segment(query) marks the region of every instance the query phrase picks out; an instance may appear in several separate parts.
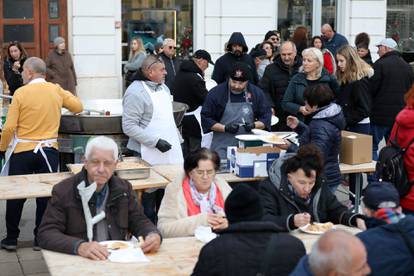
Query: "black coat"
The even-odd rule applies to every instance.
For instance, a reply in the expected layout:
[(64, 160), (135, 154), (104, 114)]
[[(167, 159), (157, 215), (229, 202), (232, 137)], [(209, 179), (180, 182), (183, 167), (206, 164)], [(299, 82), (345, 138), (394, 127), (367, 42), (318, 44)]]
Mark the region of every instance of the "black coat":
[[(203, 76), (203, 73), (199, 67), (191, 60), (184, 60), (182, 63), (175, 79), (172, 83), (171, 92), (176, 102), (181, 102), (186, 104), (190, 107), (187, 112), (191, 112), (204, 104), (204, 100), (208, 93)], [(183, 136), (201, 137), (201, 132), (199, 124), (195, 118), (195, 116), (185, 116), (182, 121), (183, 129)]]
[(299, 135), (299, 139), (300, 145), (303, 145), (312, 143), (319, 147), (323, 156), (324, 164), (324, 174), (327, 180), (327, 185), (330, 187), (335, 187), (339, 185), (341, 177), (338, 158), (341, 142), (341, 132), (345, 127), (345, 121), (344, 116), (339, 105), (335, 104), (331, 104), (312, 115), (311, 121), (306, 126), (302, 121), (295, 130)]
[(177, 73), (178, 73), (181, 62), (178, 58), (174, 57), (171, 59), (168, 57), (163, 53), (162, 52), (159, 56), (160, 59), (164, 62), (167, 73), (166, 77), (165, 78), (165, 83), (167, 86), (167, 87), (171, 89), (172, 85), (172, 83)]
[(340, 92), (336, 94), (337, 102), (342, 108), (345, 118), (347, 127), (353, 126), (365, 118), (370, 116), (371, 106), (371, 101), (372, 103), (369, 87), (369, 81), (368, 77), (361, 78), (363, 79), (340, 85)]
[(301, 59), (298, 55), (295, 59), (293, 66), (289, 66), (283, 63), (279, 54), (276, 58), (274, 62), (266, 67), (264, 74), (260, 82), (260, 86), (263, 90), (269, 101), (276, 112), (276, 116), (283, 113), (281, 106), (281, 102), (291, 79), (298, 71), (302, 63)]
[[(229, 40), (227, 47), (228, 52), (222, 56), (216, 61), (213, 72), (212, 77), (218, 84), (225, 82), (228, 78), (230, 73), (233, 66), (236, 62), (241, 62), (246, 63), (250, 70), (250, 81), (254, 84), (258, 84), (258, 77), (254, 61), (251, 56), (247, 54), (248, 48), (243, 36), (241, 33), (233, 33)], [(241, 56), (237, 56), (230, 52), (232, 44), (237, 44), (243, 46), (243, 53)]]
[(396, 116), (401, 109), (405, 106), (404, 99), (404, 94), (410, 89), (414, 79), (414, 75), (411, 68), (402, 58), (399, 52), (395, 51), (392, 51), (385, 54), (375, 62), (373, 67), (374, 71), (374, 75), (371, 79), (371, 93), (373, 101), (370, 121), (375, 124), (392, 128)]
[(19, 73), (16, 73), (16, 72), (12, 70), (13, 65), (15, 61), (7, 58), (6, 59), (4, 63), (4, 73), (5, 79), (8, 85), (10, 93), (10, 95), (13, 95), (16, 90), (22, 86), (23, 86), (23, 81), (21, 73), (22, 73), (23, 69), (23, 65), (26, 59), (25, 58), (20, 60), (20, 64)]
[(274, 162), (269, 172), (269, 178), (260, 183), (260, 193), (265, 212), (264, 220), (273, 222), (286, 231), (291, 231), (295, 229), (293, 218), (295, 214), (306, 212), (309, 213), (314, 221), (323, 223), (327, 222), (331, 222), (335, 224), (342, 224), (350, 226), (356, 226), (356, 217), (361, 216), (354, 214), (339, 202), (334, 194), (330, 191), (324, 179), (320, 177), (317, 178), (316, 183), (312, 190), (309, 202), (306, 202), (294, 194), (292, 186), (288, 181), (284, 161), (294, 155), (290, 154)]
[(300, 259), (306, 252), (303, 243), (297, 238), (287, 234), (281, 233), (277, 226), (271, 222), (241, 222), (232, 224), (225, 230), (221, 232), (219, 237), (213, 240), (204, 246), (200, 252), (199, 259), (194, 269), (193, 276), (203, 275), (226, 276), (252, 276), (256, 275), (263, 259), (272, 234), (277, 236), (277, 244), (273, 253), (270, 264), (271, 272), (267, 275), (289, 275), (293, 270)]

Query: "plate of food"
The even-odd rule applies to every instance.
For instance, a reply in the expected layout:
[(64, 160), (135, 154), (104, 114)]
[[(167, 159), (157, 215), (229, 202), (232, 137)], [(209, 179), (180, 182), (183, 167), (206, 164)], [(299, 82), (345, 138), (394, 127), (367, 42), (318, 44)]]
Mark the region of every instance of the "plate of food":
[(265, 136), (259, 136), (260, 138), (263, 142), (272, 144), (281, 145), (286, 144), (282, 137), (274, 135), (267, 135)]
[(308, 224), (299, 228), (302, 232), (310, 234), (320, 235), (332, 229), (334, 229), (334, 224), (330, 222), (325, 223), (321, 223), (313, 222), (315, 223)]
[(102, 245), (107, 246), (107, 249), (110, 251), (122, 250), (127, 249), (134, 248), (132, 242), (117, 240), (111, 240), (107, 241), (103, 241), (99, 243)]

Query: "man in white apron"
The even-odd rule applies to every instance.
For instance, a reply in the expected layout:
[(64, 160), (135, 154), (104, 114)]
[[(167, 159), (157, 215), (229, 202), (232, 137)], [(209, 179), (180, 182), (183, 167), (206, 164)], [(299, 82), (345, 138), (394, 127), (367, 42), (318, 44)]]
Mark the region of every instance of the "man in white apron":
[(232, 146), (237, 146), (237, 142), (236, 135), (250, 133), (252, 129), (270, 129), (271, 111), (270, 105), (266, 101), (262, 90), (258, 87), (248, 82), (249, 78), (249, 68), (243, 63), (236, 63), (233, 67), (228, 81), (217, 86), (210, 91), (205, 100), (201, 113), (202, 124), (204, 132), (213, 131), (213, 136), (211, 149), (216, 151), (222, 160), (227, 159), (227, 147)]
[[(79, 99), (70, 92), (63, 89), (58, 85), (45, 81), (46, 65), (40, 58), (32, 57), (24, 62), (22, 75), (25, 86), (18, 89), (15, 93), (7, 115), (7, 119), (2, 131), (0, 146), (0, 152), (5, 158), (5, 164), (1, 170), (1, 175), (16, 175), (57, 172), (59, 157), (57, 147), (57, 139), (62, 106), (75, 113), (82, 112), (83, 106)], [(18, 226), (20, 221), (24, 204), (27, 199), (18, 199), (16, 200), (7, 200), (6, 211), (6, 219), (7, 237), (1, 241), (1, 247), (10, 250), (16, 250), (17, 242), (20, 231)], [(38, 249), (37, 238), (37, 231), (47, 204), (48, 198), (36, 198), (36, 226), (34, 230), (34, 249)]]
[(182, 130), (184, 142), (183, 146), (184, 156), (185, 156), (201, 147), (210, 147), (212, 135), (211, 133), (204, 134), (201, 128), (201, 109), (208, 91), (204, 77), (204, 73), (210, 64), (214, 65), (208, 52), (204, 50), (197, 50), (194, 54), (191, 59), (183, 61), (181, 65), (178, 73), (172, 84), (171, 91), (174, 97), (174, 101), (187, 104), (189, 108), (182, 121)]
[[(149, 56), (144, 59), (141, 67), (136, 74), (136, 79), (128, 88), (125, 93), (123, 100), (123, 106), (122, 125), (124, 133), (129, 137), (127, 148), (133, 151), (144, 160), (152, 165), (163, 164), (183, 164), (183, 158), (180, 140), (180, 136), (173, 117), (172, 98), (168, 88), (164, 83), (166, 72), (164, 63), (154, 56)], [(163, 190), (150, 193), (144, 193), (142, 199), (145, 214), (154, 222), (156, 221), (155, 202), (160, 202), (163, 194)]]

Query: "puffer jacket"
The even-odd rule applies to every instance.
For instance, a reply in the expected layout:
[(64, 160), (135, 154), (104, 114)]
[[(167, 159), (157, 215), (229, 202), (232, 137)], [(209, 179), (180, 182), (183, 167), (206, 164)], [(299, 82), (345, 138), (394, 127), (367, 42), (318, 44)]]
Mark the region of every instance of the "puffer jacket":
[[(290, 82), (285, 92), (284, 96), (282, 100), (281, 107), (288, 113), (297, 116), (299, 120), (303, 120), (303, 115), (299, 112), (299, 108), (305, 104), (303, 95), (305, 90), (309, 85), (305, 73), (301, 72), (293, 77)], [(320, 77), (317, 83), (327, 84), (336, 95), (340, 87), (339, 86), (335, 77), (335, 76), (329, 74), (327, 70), (323, 69)]]
[[(406, 107), (396, 116), (396, 121), (393, 128), (390, 136), (390, 140), (394, 138), (397, 134), (397, 129), (399, 126), (397, 140), (398, 144), (402, 147), (407, 147), (409, 142), (413, 139), (414, 135), (414, 107)], [(407, 150), (404, 155), (404, 165), (407, 172), (408, 179), (414, 183), (414, 144), (412, 144)], [(408, 193), (405, 197), (401, 199), (400, 203), (403, 208), (410, 210), (414, 212), (414, 184)]]
[(284, 233), (279, 233), (280, 229), (274, 224), (269, 222), (253, 221), (233, 223), (226, 229), (220, 232), (220, 236), (206, 244), (201, 250), (198, 261), (194, 269), (193, 276), (204, 276), (208, 275), (215, 276), (245, 276), (258, 275), (259, 270), (262, 263), (265, 258), (266, 249), (272, 236), (276, 236), (276, 243), (273, 247), (284, 250), (273, 250), (269, 266), (268, 275), (276, 275), (280, 276), (287, 275), (293, 270), (296, 264), (306, 252), (303, 243), (295, 237)]
[(399, 228), (405, 232), (412, 245), (414, 245), (414, 216), (408, 215), (397, 223), (379, 226), (357, 234), (366, 247), (368, 258), (368, 263), (371, 269), (371, 275), (374, 276), (407, 275), (414, 275), (414, 252), (410, 252), (410, 251), (401, 234)]
[[(249, 68), (250, 72), (249, 81), (254, 84), (258, 84), (258, 75), (256, 70), (256, 66), (251, 56), (247, 54), (248, 48), (242, 33), (238, 32), (233, 32), (228, 42), (227, 47), (227, 53), (222, 56), (216, 61), (212, 75), (212, 79), (216, 81), (218, 85), (228, 80), (228, 78), (232, 68), (234, 64), (238, 62), (242, 62), (246, 64)], [(231, 45), (236, 44), (243, 46), (243, 52), (241, 56), (237, 56), (231, 53)]]
[(324, 174), (327, 180), (327, 183), (329, 187), (333, 188), (339, 185), (341, 176), (340, 173), (338, 155), (339, 155), (341, 140), (341, 132), (345, 127), (345, 121), (343, 113), (340, 106), (332, 102), (331, 104), (316, 112), (312, 117), (308, 126), (301, 121), (298, 126), (294, 131), (299, 134), (299, 141), (301, 145), (309, 144), (310, 143), (317, 145), (323, 154), (324, 164)]
[(349, 226), (356, 226), (356, 218), (361, 216), (350, 211), (338, 201), (335, 195), (330, 191), (323, 177), (318, 177), (316, 183), (311, 192), (309, 201), (305, 201), (296, 195), (292, 186), (288, 181), (286, 172), (285, 161), (294, 155), (294, 153), (289, 153), (275, 161), (269, 170), (269, 178), (260, 183), (259, 191), (262, 199), (262, 203), (264, 207), (265, 214), (262, 220), (274, 222), (285, 231), (292, 231), (297, 228), (294, 224), (294, 215), (305, 212), (310, 214), (313, 221), (322, 223), (329, 222), (336, 224), (341, 224)]

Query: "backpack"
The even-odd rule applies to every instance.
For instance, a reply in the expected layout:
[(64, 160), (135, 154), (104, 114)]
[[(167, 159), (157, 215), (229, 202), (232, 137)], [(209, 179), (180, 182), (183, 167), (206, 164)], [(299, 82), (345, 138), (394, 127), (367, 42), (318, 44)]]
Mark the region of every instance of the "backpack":
[(414, 137), (408, 144), (407, 147), (403, 148), (399, 145), (397, 139), (399, 126), (397, 126), (396, 132), (394, 138), (390, 140), (390, 144), (383, 147), (380, 151), (376, 166), (376, 172), (378, 176), (380, 181), (386, 181), (391, 183), (395, 186), (399, 193), (400, 197), (404, 197), (410, 190), (413, 183), (409, 181), (406, 170), (404, 164), (404, 155), (406, 151), (411, 145), (414, 141)]

